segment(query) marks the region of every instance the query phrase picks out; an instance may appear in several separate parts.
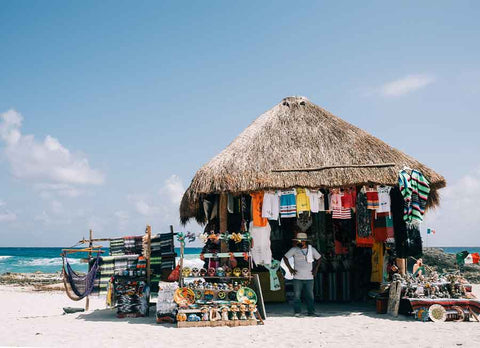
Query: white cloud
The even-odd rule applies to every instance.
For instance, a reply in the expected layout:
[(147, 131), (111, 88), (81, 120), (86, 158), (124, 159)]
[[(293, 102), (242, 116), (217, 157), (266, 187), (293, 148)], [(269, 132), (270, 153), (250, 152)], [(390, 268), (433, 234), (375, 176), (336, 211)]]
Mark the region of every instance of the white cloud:
[(415, 91), (425, 87), (435, 81), (434, 77), (427, 75), (420, 74), (418, 75), (409, 75), (394, 81), (389, 82), (383, 85), (380, 89), (380, 94), (387, 97), (398, 97)]
[(17, 215), (13, 212), (9, 210), (4, 210), (6, 211), (0, 211), (0, 222), (11, 222), (17, 220)]
[(73, 153), (62, 145), (59, 140), (49, 135), (47, 135), (43, 141), (37, 141), (33, 135), (22, 135), (21, 130), (23, 118), (20, 113), (14, 110), (10, 110), (0, 115), (0, 138), (5, 144), (4, 152), (11, 169), (12, 174), (17, 178), (22, 179), (31, 180), (38, 183), (44, 183), (58, 185), (84, 185), (91, 184), (96, 185), (104, 183), (104, 174), (97, 170), (91, 168), (86, 157), (82, 154), (78, 153)]
[(6, 208), (7, 205), (6, 202), (0, 199), (0, 207), (3, 209), (0, 209), (0, 222), (9, 222), (16, 221), (17, 219), (17, 215), (12, 211)]
[(172, 175), (172, 176), (168, 178), (165, 182), (164, 186), (159, 191), (160, 196), (167, 196), (172, 204), (179, 205), (185, 190), (184, 186), (180, 178), (176, 175)]
[(478, 198), (480, 195), (480, 167), (440, 191), (440, 207), (432, 211), (427, 212), (424, 224), (426, 228), (430, 227), (435, 229), (437, 233), (428, 237), (431, 245), (458, 246), (478, 246), (480, 233), (480, 214), (478, 214)]
[(49, 199), (56, 195), (64, 197), (71, 197), (69, 198), (77, 197), (83, 194), (85, 190), (82, 190), (72, 185), (66, 184), (56, 184), (38, 183), (33, 185), (34, 189), (40, 192), (40, 195), (42, 198)]

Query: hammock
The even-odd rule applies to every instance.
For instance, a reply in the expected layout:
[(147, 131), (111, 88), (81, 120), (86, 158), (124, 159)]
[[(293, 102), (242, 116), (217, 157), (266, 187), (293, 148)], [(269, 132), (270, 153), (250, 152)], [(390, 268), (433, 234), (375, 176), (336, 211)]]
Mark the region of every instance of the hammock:
[(69, 298), (75, 301), (79, 301), (87, 296), (93, 291), (94, 285), (94, 281), (96, 277), (98, 268), (99, 267), (100, 253), (97, 254), (97, 258), (89, 271), (86, 275), (80, 275), (73, 270), (70, 265), (66, 256), (66, 252), (62, 254), (63, 265), (62, 272), (63, 276), (63, 280), (65, 287), (67, 295)]

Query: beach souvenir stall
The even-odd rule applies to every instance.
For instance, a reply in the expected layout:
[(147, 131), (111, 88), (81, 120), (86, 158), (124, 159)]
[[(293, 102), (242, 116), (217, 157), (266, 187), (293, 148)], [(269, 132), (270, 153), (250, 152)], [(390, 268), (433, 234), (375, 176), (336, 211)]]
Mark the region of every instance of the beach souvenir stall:
[[(372, 289), (377, 289), (391, 281), (392, 265), (398, 266), (401, 274), (406, 272), (406, 259), (410, 256), (419, 257), (422, 253), (422, 242), (419, 227), (426, 209), (436, 206), (439, 200), (438, 190), (446, 185), (445, 178), (413, 158), (314, 104), (304, 97), (287, 97), (259, 117), (232, 142), (229, 146), (198, 170), (183, 197), (180, 207), (181, 222), (185, 224), (192, 218), (204, 226), (205, 254), (230, 253), (242, 249), (242, 240), (251, 239), (252, 275), (259, 276), (264, 302), (285, 302), (291, 297), (291, 286), (279, 269), (282, 258), (292, 246), (292, 240), (299, 231), (307, 233), (312, 244), (323, 255), (320, 272), (315, 279), (315, 296), (317, 301), (347, 301), (364, 299)], [(232, 268), (232, 263), (242, 262), (240, 258), (233, 256), (227, 259), (213, 258), (206, 261), (205, 269)]]
[[(128, 236), (113, 238), (93, 238), (93, 233), (90, 229), (90, 236), (88, 240), (84, 239), (76, 244), (85, 244), (89, 246), (81, 249), (75, 248), (65, 249), (62, 255), (64, 259), (63, 274), (66, 293), (71, 300), (78, 301), (86, 297), (86, 309), (88, 309), (88, 295), (105, 295), (107, 307), (116, 309), (118, 318), (131, 318), (149, 316), (150, 296), (158, 292), (160, 282), (166, 279), (175, 267), (174, 234), (172, 225), (169, 233), (159, 233), (152, 236), (151, 226), (147, 225), (144, 235)], [(69, 265), (67, 255), (71, 252), (88, 252), (89, 272), (85, 275), (76, 273)], [(100, 245), (95, 247), (94, 243), (104, 243), (109, 242), (108, 254)]]

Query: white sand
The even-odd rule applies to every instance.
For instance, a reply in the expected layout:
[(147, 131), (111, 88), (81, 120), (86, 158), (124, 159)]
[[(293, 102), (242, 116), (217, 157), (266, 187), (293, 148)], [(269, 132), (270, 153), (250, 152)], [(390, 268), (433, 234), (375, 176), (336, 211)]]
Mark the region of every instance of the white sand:
[[(374, 305), (317, 305), (317, 311), (323, 316), (316, 318), (292, 318), (290, 306), (282, 305), (270, 306), (271, 314), (264, 326), (229, 328), (225, 327), (213, 328), (192, 328), (178, 329), (171, 325), (157, 325), (153, 314), (149, 318), (117, 319), (114, 311), (104, 309), (104, 299), (94, 297), (91, 301), (91, 312), (63, 315), (62, 307), (82, 307), (84, 302), (72, 302), (61, 292), (34, 292), (19, 288), (0, 286), (0, 346), (46, 346), (97, 347), (109, 346), (122, 347), (175, 347), (198, 346), (223, 348), (256, 346), (261, 347), (303, 347), (308, 346), (321, 347), (325, 346), (372, 347), (402, 346), (407, 347), (478, 347), (480, 343), (480, 323), (470, 322), (424, 323), (402, 316), (396, 319), (383, 315), (376, 315)], [(476, 285), (475, 293), (479, 294), (480, 286)]]

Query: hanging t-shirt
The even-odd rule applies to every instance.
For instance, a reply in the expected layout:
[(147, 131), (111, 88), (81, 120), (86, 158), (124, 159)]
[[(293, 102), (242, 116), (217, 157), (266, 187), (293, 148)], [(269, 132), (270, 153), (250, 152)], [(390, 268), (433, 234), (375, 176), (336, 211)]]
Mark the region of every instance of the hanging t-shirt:
[(281, 191), (280, 202), (280, 214), (281, 218), (293, 218), (297, 216), (296, 201), (296, 191), (295, 189), (291, 189), (289, 190), (283, 190)]
[(354, 188), (349, 188), (344, 191), (341, 198), (342, 202), (342, 208), (347, 209), (353, 208), (355, 207), (356, 199), (356, 189)]
[(390, 193), (391, 187), (387, 186), (379, 186), (377, 189), (378, 195), (379, 207), (375, 210), (379, 213), (390, 213), (391, 207)]
[(331, 194), (330, 201), (330, 207), (332, 211), (332, 218), (335, 219), (350, 219), (351, 217), (351, 209), (349, 208), (345, 209), (342, 205), (342, 199), (343, 193), (339, 193), (335, 192)]
[(342, 196), (341, 194), (336, 192), (332, 192), (332, 193), (330, 196), (330, 203), (329, 205), (331, 210), (338, 210), (342, 209), (342, 202), (341, 198)]
[(255, 192), (250, 194), (252, 198), (252, 200), (251, 205), (252, 203), (253, 224), (258, 227), (263, 227), (267, 225), (268, 224), (268, 220), (267, 219), (262, 217), (262, 211), (264, 192), (260, 191), (259, 192)]
[(253, 221), (251, 221), (249, 227), (249, 232), (252, 238), (252, 243), (251, 252), (252, 258), (256, 265), (270, 264), (272, 260), (272, 254), (270, 244), (270, 237), (271, 229), (268, 220), (266, 226), (262, 227), (258, 227), (254, 225)]
[(298, 215), (302, 212), (310, 212), (310, 202), (306, 189), (302, 188), (297, 188), (296, 191), (297, 195), (296, 197), (296, 201), (297, 215)]
[(265, 192), (263, 197), (262, 216), (264, 218), (266, 218), (270, 220), (278, 220), (279, 216), (280, 208), (280, 199), (279, 195), (275, 192)]
[(325, 201), (323, 193), (319, 190), (308, 190), (308, 194), (310, 201), (310, 208), (312, 213), (317, 213), (320, 211), (325, 211)]

